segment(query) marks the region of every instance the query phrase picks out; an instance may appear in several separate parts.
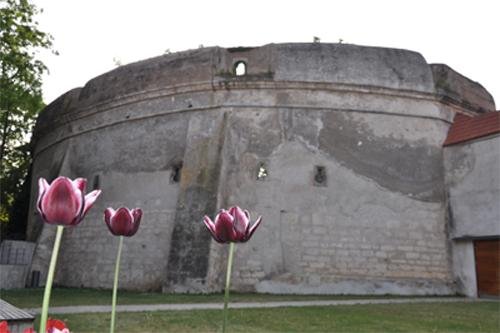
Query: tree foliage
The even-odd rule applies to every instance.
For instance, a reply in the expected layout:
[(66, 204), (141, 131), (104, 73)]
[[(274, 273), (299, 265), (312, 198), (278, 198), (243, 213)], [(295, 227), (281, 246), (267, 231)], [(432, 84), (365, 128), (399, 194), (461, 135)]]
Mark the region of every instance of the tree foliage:
[(1, 191), (0, 220), (2, 228), (2, 239), (7, 232), (19, 231), (19, 227), (25, 224), (26, 212), (23, 217), (16, 213), (21, 210), (20, 203), (26, 202), (26, 181), (31, 163), (28, 142), (37, 114), (44, 106), (42, 98), (42, 74), (48, 69), (38, 58), (38, 52), (42, 49), (52, 49), (52, 36), (39, 30), (35, 17), (40, 11), (27, 0), (0, 0), (0, 65), (1, 69), (0, 78), (0, 134), (1, 138), (0, 149), (0, 166), (1, 172), (0, 181)]

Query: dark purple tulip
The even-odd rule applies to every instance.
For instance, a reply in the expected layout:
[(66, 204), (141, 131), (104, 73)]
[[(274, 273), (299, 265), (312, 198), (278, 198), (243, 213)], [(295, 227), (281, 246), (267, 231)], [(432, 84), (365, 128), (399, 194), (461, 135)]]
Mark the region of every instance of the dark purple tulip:
[(130, 210), (125, 207), (121, 207), (116, 212), (113, 208), (108, 208), (105, 210), (104, 217), (106, 223), (110, 231), (113, 235), (120, 236), (125, 236), (130, 237), (134, 235), (137, 231), (139, 227), (142, 214), (142, 209), (137, 208)]
[(239, 206), (234, 206), (229, 209), (229, 211), (222, 209), (217, 215), (214, 222), (207, 216), (204, 217), (204, 221), (205, 225), (215, 240), (220, 243), (237, 242), (245, 242), (249, 240), (263, 219), (261, 215), (250, 228), (250, 213), (246, 210), (243, 211)]
[(74, 226), (80, 223), (89, 209), (90, 209), (101, 192), (100, 190), (95, 190), (85, 195), (86, 179), (78, 178), (72, 181), (69, 178), (60, 176), (49, 185), (47, 181), (43, 178), (39, 178), (39, 195), (37, 203), (37, 208), (42, 218), (46, 223), (67, 226)]

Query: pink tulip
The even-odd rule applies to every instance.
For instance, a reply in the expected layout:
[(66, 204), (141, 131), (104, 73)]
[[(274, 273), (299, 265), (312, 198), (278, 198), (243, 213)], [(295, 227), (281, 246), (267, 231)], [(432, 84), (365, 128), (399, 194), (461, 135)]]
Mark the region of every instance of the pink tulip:
[(86, 179), (78, 178), (72, 181), (68, 178), (60, 176), (49, 185), (47, 181), (43, 178), (39, 178), (39, 195), (37, 203), (37, 208), (43, 219), (46, 223), (67, 226), (73, 226), (79, 224), (83, 219), (88, 210), (90, 209), (101, 192), (100, 190), (95, 190), (85, 195)]
[(243, 211), (240, 207), (234, 206), (229, 209), (229, 211), (222, 209), (217, 215), (214, 222), (207, 216), (204, 217), (204, 221), (205, 225), (215, 240), (220, 243), (237, 242), (245, 242), (249, 240), (262, 221), (261, 215), (250, 228), (250, 215), (247, 210)]
[(125, 207), (121, 207), (116, 211), (111, 208), (106, 208), (104, 215), (105, 222), (109, 229), (112, 234), (118, 236), (125, 236), (130, 237), (134, 235), (138, 230), (142, 215), (142, 209), (137, 208), (130, 210)]

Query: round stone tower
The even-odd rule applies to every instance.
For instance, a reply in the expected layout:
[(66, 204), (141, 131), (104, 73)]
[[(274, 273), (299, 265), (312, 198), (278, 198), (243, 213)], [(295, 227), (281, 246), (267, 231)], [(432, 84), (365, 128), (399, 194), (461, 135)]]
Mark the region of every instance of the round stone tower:
[[(59, 97), (40, 114), (33, 137), (34, 161), (32, 198), (36, 199), (36, 181), (40, 176), (50, 180), (59, 175), (88, 178), (90, 187), (102, 189), (102, 195), (80, 226), (65, 230), (56, 279), (60, 286), (111, 287), (118, 239), (108, 232), (102, 218), (105, 207), (141, 207), (145, 213), (138, 233), (124, 242), (120, 285), (128, 290), (205, 291), (221, 290), (227, 248), (212, 241), (202, 222), (203, 214), (214, 216), (219, 208), (238, 205), (249, 210), (253, 219), (262, 214), (263, 222), (250, 242), (236, 246), (233, 286), (240, 290), (287, 293), (347, 293), (446, 294), (454, 292), (447, 235), (446, 203), (443, 175), (442, 144), (455, 113), (479, 113), (496, 109), (491, 97), (485, 89), (443, 65), (429, 65), (421, 55), (412, 51), (341, 44), (272, 44), (254, 48), (206, 48), (170, 54), (116, 68)], [(29, 237), (39, 241), (31, 270), (46, 271), (55, 228), (43, 225), (34, 212), (29, 222)]]

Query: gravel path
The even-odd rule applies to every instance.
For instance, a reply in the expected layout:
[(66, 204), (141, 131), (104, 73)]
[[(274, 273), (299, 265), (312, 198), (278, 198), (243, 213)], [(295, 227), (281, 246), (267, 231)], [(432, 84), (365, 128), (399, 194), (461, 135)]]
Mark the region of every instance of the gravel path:
[[(229, 307), (234, 309), (249, 308), (265, 308), (288, 307), (321, 306), (355, 305), (366, 304), (390, 304), (413, 303), (429, 303), (452, 302), (467, 302), (492, 301), (485, 299), (454, 297), (434, 297), (430, 298), (410, 298), (388, 299), (367, 299), (345, 300), (323, 300), (301, 301), (260, 302), (242, 302), (230, 303)], [(159, 311), (199, 310), (223, 309), (223, 303), (190, 303), (188, 304), (154, 304), (132, 305), (117, 305), (117, 312), (136, 312)], [(53, 307), (49, 309), (49, 314), (66, 314), (89, 313), (105, 313), (111, 311), (111, 305), (100, 305), (96, 306), (75, 306)], [(41, 308), (23, 309), (34, 314), (40, 314)]]

